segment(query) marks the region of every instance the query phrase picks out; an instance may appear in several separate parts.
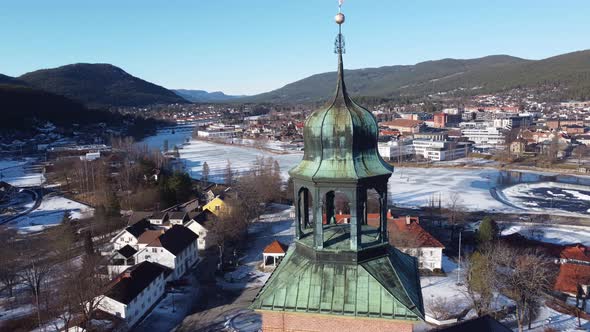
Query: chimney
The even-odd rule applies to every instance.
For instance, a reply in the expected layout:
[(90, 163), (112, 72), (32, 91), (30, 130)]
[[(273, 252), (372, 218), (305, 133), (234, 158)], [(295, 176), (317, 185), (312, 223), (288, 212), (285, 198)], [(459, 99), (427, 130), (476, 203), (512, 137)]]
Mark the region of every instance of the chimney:
[(406, 216), (406, 225), (410, 225), (411, 223), (411, 217), (410, 216)]

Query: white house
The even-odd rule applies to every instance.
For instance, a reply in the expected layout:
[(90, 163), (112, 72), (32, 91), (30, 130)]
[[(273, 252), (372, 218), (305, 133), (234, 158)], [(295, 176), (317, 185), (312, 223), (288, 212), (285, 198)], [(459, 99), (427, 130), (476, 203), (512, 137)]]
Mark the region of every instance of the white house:
[(150, 222), (144, 219), (126, 228), (113, 237), (110, 241), (114, 247), (114, 250), (118, 250), (128, 245), (138, 250), (138, 239), (146, 230), (150, 228)]
[(168, 230), (156, 238), (136, 254), (137, 262), (150, 261), (173, 269), (172, 279), (177, 279), (187, 272), (190, 267), (197, 262), (198, 256), (198, 243), (197, 245), (198, 236), (186, 227), (178, 225), (174, 225)]
[(137, 253), (137, 249), (129, 245), (127, 245), (117, 250), (116, 250), (109, 260), (109, 264), (107, 266), (108, 275), (112, 278), (117, 275), (121, 273), (128, 268), (135, 265), (135, 254)]
[(189, 229), (193, 232), (198, 236), (198, 242), (197, 240), (199, 250), (205, 250), (216, 244), (215, 243), (214, 235), (209, 232), (207, 225), (214, 222), (215, 215), (211, 212), (209, 210), (205, 210), (191, 219), (190, 221), (185, 224), (185, 227)]
[(167, 276), (170, 272), (169, 269), (158, 264), (147, 262), (143, 262), (126, 270), (115, 279), (105, 294), (98, 299), (99, 303), (98, 308), (110, 314), (124, 319), (128, 327), (132, 327), (155, 305), (165, 292), (165, 287)]
[(418, 217), (403, 216), (399, 218), (389, 219), (388, 224), (389, 239), (391, 244), (401, 251), (418, 259), (420, 269), (424, 269), (433, 270), (442, 268), (442, 251), (446, 247), (420, 226)]
[(162, 225), (167, 223), (168, 219), (168, 213), (166, 212), (154, 212), (148, 219), (151, 224), (156, 225)]
[(187, 212), (181, 211), (175, 211), (171, 212), (168, 212), (168, 220), (171, 226), (172, 225), (182, 225), (189, 221), (189, 217)]

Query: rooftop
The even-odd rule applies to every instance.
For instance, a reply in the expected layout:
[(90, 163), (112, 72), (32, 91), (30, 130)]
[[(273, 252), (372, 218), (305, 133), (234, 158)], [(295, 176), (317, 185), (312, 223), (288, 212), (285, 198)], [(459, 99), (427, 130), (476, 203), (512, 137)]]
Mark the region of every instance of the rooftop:
[(149, 285), (156, 280), (159, 276), (169, 272), (169, 269), (158, 264), (146, 261), (129, 268), (115, 279), (114, 282), (110, 288), (104, 295), (124, 304), (128, 304), (135, 298)]
[(559, 273), (557, 277), (555, 282), (554, 289), (561, 292), (573, 294), (576, 294), (578, 289), (578, 285), (590, 285), (590, 266), (579, 264), (565, 263), (560, 266)]
[(263, 252), (267, 254), (283, 254), (287, 252), (288, 246), (282, 243), (275, 239), (272, 243), (265, 247), (264, 251)]
[(325, 314), (347, 316), (412, 320), (423, 319), (423, 307), (415, 259), (392, 248), (389, 253), (379, 258), (360, 264), (347, 264), (315, 262), (304, 256), (296, 254), (294, 249), (290, 249), (285, 257), (255, 299), (251, 307), (260, 310)]
[(183, 226), (175, 225), (159, 237), (159, 241), (164, 248), (174, 255), (177, 255), (184, 250), (198, 239), (198, 236), (192, 231)]

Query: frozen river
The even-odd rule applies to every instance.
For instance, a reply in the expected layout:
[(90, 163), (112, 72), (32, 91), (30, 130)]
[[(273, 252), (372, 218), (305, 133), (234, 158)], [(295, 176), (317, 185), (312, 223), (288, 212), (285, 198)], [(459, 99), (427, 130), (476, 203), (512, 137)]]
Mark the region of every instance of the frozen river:
[[(443, 206), (449, 204), (449, 198), (454, 192), (459, 195), (462, 205), (469, 210), (478, 210), (512, 212), (530, 212), (572, 215), (589, 215), (590, 203), (590, 179), (581, 177), (547, 175), (528, 172), (506, 172), (491, 168), (396, 168), (388, 183), (390, 203), (400, 206), (409, 207), (427, 206), (432, 201)], [(287, 171), (299, 163), (303, 156), (303, 152), (276, 153), (238, 145), (220, 144), (197, 140), (190, 140), (179, 152), (188, 173), (194, 178), (200, 178), (203, 165), (206, 161), (210, 169), (210, 180), (223, 182), (223, 174), (229, 160), (233, 171), (239, 173), (249, 170), (257, 157), (273, 158), (279, 162), (283, 176), (287, 178)], [(152, 146), (162, 146), (163, 139), (168, 139), (172, 147), (171, 132), (148, 139)], [(548, 182), (542, 189), (536, 190), (520, 183)], [(176, 131), (173, 136), (182, 144), (190, 136), (190, 132), (184, 136)], [(578, 187), (563, 188), (562, 182), (575, 183)], [(560, 204), (559, 195), (567, 195), (562, 197), (567, 204)]]

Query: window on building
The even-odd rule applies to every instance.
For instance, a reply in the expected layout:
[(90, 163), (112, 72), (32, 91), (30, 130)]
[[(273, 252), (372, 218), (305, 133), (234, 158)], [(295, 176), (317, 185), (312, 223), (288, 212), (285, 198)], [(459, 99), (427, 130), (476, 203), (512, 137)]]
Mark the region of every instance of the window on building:
[(158, 249), (157, 251), (157, 248), (152, 248), (152, 252), (155, 253), (157, 253)]
[(215, 208), (216, 211), (219, 211), (220, 209), (220, 205), (216, 205)]

